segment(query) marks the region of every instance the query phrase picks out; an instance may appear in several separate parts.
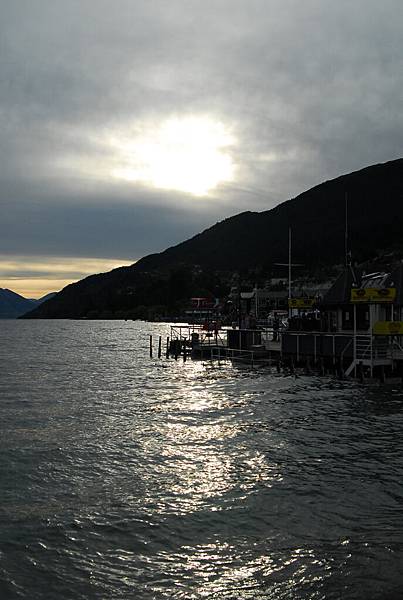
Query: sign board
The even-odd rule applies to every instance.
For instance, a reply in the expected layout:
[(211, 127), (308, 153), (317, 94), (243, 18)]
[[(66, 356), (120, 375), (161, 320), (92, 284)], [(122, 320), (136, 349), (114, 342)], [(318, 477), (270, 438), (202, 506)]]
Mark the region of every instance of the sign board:
[(396, 297), (396, 288), (351, 288), (351, 302), (356, 303), (378, 303), (393, 302)]
[(290, 298), (292, 299), (288, 299), (288, 304), (289, 308), (310, 309), (314, 306), (315, 302), (315, 298)]
[(403, 335), (403, 321), (377, 321), (374, 325), (373, 330), (374, 335)]

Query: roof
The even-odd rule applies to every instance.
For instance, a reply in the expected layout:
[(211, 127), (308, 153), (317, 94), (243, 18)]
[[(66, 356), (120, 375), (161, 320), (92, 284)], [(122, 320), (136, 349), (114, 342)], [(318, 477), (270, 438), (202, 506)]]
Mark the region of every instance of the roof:
[(352, 266), (348, 266), (339, 276), (324, 296), (321, 305), (337, 305), (349, 303), (351, 298), (351, 291), (352, 287), (359, 287), (361, 276)]
[(362, 276), (361, 284), (361, 288), (382, 288), (387, 287), (386, 282), (390, 274), (382, 272), (378, 272), (365, 275)]
[(398, 267), (391, 272), (385, 281), (385, 287), (392, 287), (396, 288), (396, 297), (394, 301), (394, 304), (402, 306), (403, 304), (403, 263), (400, 263)]

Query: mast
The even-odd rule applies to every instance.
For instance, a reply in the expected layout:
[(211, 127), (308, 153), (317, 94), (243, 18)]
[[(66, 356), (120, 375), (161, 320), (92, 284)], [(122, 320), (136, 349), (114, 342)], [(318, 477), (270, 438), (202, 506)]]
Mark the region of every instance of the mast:
[(346, 191), (345, 196), (345, 266), (347, 267), (351, 265), (351, 257), (349, 256), (348, 243), (348, 194)]
[[(292, 294), (292, 271), (291, 273), (292, 265), (292, 231), (290, 226), (289, 228), (289, 240), (288, 247), (289, 245), (288, 252), (288, 297), (289, 301), (291, 300)], [(290, 302), (289, 303), (289, 317), (291, 317), (291, 314), (292, 310), (290, 306)]]

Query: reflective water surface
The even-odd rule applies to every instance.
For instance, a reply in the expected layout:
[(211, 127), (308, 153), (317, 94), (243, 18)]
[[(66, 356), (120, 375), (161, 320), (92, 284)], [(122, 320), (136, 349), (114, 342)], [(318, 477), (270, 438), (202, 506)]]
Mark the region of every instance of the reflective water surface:
[(225, 362), (215, 363), (148, 358), (149, 334), (167, 336), (168, 325), (109, 321), (5, 321), (0, 323), (0, 598), (58, 599), (267, 599), (395, 599), (403, 597), (403, 393), (400, 386), (366, 386), (324, 378), (286, 376), (267, 369), (254, 371)]

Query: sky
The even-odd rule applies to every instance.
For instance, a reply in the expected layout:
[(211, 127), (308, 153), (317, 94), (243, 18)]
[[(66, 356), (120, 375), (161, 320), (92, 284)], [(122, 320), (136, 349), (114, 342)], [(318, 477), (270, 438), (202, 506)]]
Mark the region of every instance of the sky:
[(106, 271), (183, 241), (226, 217), (248, 210), (265, 211), (321, 182), (372, 164), (402, 157), (403, 140), (402, 94), (403, 90), (403, 2), (397, 0), (181, 0), (0, 0), (0, 285), (29, 297), (38, 297), (92, 273)]

